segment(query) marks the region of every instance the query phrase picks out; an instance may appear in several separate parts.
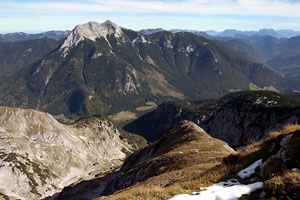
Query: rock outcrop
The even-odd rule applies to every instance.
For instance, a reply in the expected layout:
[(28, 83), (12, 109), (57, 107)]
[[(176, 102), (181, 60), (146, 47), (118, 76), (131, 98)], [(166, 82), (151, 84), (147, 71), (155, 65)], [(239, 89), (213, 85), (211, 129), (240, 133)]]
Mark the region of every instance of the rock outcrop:
[(114, 127), (112, 123), (105, 119), (100, 117), (85, 118), (78, 121), (71, 125), (64, 125), (59, 123), (49, 114), (36, 111), (13, 108), (0, 107), (0, 193), (7, 197), (23, 199), (38, 199), (46, 197), (58, 192), (63, 188), (75, 182), (91, 178), (98, 174), (104, 174), (120, 166), (127, 155), (139, 148), (135, 141), (129, 141), (127, 135), (120, 133), (118, 129)]

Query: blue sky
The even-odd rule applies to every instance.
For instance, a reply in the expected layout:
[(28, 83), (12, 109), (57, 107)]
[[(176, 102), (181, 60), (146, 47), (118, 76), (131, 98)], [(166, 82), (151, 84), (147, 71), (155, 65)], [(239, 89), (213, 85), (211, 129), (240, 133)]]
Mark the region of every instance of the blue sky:
[(92, 21), (102, 22), (109, 19), (121, 26), (135, 30), (147, 28), (157, 28), (172, 29), (177, 28), (199, 30), (209, 30), (213, 29), (218, 31), (226, 29), (255, 30), (263, 28), (286, 29), (292, 29), (300, 31), (300, 0), (51, 0), (1, 0), (0, 7), (0, 33), (17, 32), (23, 31), (31, 33), (52, 30), (72, 30), (76, 25)]

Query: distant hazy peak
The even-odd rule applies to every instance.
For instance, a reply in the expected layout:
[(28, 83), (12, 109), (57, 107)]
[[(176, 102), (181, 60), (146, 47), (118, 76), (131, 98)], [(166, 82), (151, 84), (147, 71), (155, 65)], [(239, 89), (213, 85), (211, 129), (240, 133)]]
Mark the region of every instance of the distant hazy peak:
[(139, 31), (139, 32), (143, 34), (148, 35), (159, 32), (161, 32), (166, 31), (164, 29), (160, 28), (156, 28), (154, 29), (143, 29)]
[(103, 38), (107, 41), (107, 35), (113, 35), (117, 38), (121, 37), (122, 33), (122, 28), (110, 21), (108, 20), (101, 24), (97, 22), (92, 21), (85, 24), (77, 25), (65, 40), (60, 49), (63, 50), (63, 56), (65, 57), (68, 51), (71, 47), (76, 46), (79, 42), (85, 40), (83, 39), (88, 39), (94, 41), (98, 38)]

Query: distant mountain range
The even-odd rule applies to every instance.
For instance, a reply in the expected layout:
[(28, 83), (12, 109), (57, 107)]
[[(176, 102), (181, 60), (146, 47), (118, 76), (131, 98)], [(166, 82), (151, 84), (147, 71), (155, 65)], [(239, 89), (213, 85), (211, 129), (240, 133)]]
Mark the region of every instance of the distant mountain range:
[[(260, 36), (270, 36), (278, 38), (288, 38), (298, 36), (300, 35), (300, 31), (288, 30), (282, 29), (284, 30), (278, 30), (270, 29), (264, 28), (266, 29), (261, 29), (257, 31), (242, 31), (234, 29), (227, 29), (223, 31), (216, 31), (212, 30), (204, 31), (195, 30), (183, 29), (172, 29), (168, 31), (175, 32), (190, 32), (192, 33), (203, 32), (211, 36), (216, 37), (227, 37), (238, 38), (242, 36), (251, 36), (255, 35)], [(146, 34), (150, 34), (158, 32), (165, 31), (166, 30), (161, 28), (158, 28), (154, 29), (146, 29), (140, 30), (141, 33)]]
[[(282, 74), (287, 75), (300, 76), (299, 69), (300, 65), (299, 64), (298, 58), (300, 54), (300, 31), (286, 30), (280, 30), (276, 31), (272, 29), (262, 29), (258, 31), (241, 31), (233, 29), (229, 29), (222, 32), (213, 31), (213, 30), (201, 32), (201, 31), (181, 29), (174, 29), (170, 31), (177, 32), (189, 32), (199, 36), (201, 36), (211, 40), (216, 40), (223, 44), (227, 48), (232, 49), (250, 57), (258, 62), (263, 63), (274, 69), (276, 71)], [(149, 31), (145, 30), (142, 31), (143, 34), (152, 34), (157, 32), (166, 31), (158, 28), (159, 29), (149, 29)], [(287, 58), (287, 55), (292, 55), (290, 54), (294, 55)]]
[[(147, 35), (155, 33), (164, 31), (179, 32), (186, 32), (207, 34), (208, 36), (219, 37), (227, 37), (238, 38), (242, 36), (251, 36), (255, 35), (262, 36), (270, 36), (278, 38), (288, 38), (298, 36), (300, 35), (300, 31), (288, 30), (284, 29), (282, 30), (266, 29), (262, 29), (258, 31), (242, 31), (234, 29), (229, 29), (222, 31), (216, 31), (212, 30), (204, 31), (185, 29), (174, 29), (168, 30), (161, 28), (157, 28), (153, 29), (143, 29), (137, 32)], [(21, 32), (2, 34), (0, 34), (0, 42), (13, 42), (38, 39), (45, 37), (47, 37), (58, 40), (65, 38), (71, 31), (67, 30), (65, 31), (49, 31), (40, 33), (32, 34)]]
[(279, 71), (287, 75), (293, 76), (300, 75), (300, 52), (293, 52), (293, 51), (291, 52), (283, 53), (268, 61), (267, 64), (278, 71)]
[(0, 79), (0, 104), (7, 106), (31, 108), (49, 112), (54, 115), (62, 114), (75, 119), (82, 116), (100, 113), (115, 113), (125, 110), (135, 111), (139, 107), (143, 106), (148, 102), (160, 103), (168, 99), (204, 99), (217, 98), (233, 91), (248, 90), (253, 84), (260, 88), (269, 87), (282, 91), (298, 89), (298, 84), (290, 86), (286, 80), (267, 67), (242, 54), (230, 49), (219, 43), (191, 33), (183, 32), (177, 33), (164, 31), (149, 35), (144, 34), (120, 27), (109, 21), (100, 24), (93, 22), (76, 26), (66, 39), (61, 41), (60, 46), (36, 62), (11, 75)]
[(49, 32), (45, 32), (34, 34), (29, 34), (21, 32), (15, 33), (11, 33), (0, 35), (0, 42), (14, 42), (21, 41), (38, 39), (42, 38), (47, 37), (58, 40), (66, 37), (70, 32), (71, 31), (47, 31)]
[[(46, 37), (47, 37), (58, 40), (65, 38), (69, 34), (72, 32), (68, 30), (65, 31), (49, 31), (38, 33), (32, 34), (21, 32), (10, 33), (4, 34), (0, 34), (0, 42), (14, 42), (39, 39)], [(201, 32), (196, 30), (182, 29), (174, 29), (168, 30), (161, 28), (155, 28), (153, 29), (144, 29), (137, 31), (143, 34), (148, 35), (155, 33), (164, 31), (179, 32), (190, 32), (194, 33), (197, 32)], [(212, 32), (208, 31), (203, 31), (203, 32), (214, 36), (218, 34), (218, 32), (214, 32), (217, 34), (209, 34)]]
[(37, 61), (52, 51), (60, 45), (60, 42), (54, 39), (49, 38), (47, 37), (43, 37), (45, 38), (15, 42), (6, 42), (0, 43), (0, 70), (1, 68), (0, 75), (5, 75), (16, 71), (20, 69)]
[(167, 30), (165, 30), (161, 28), (157, 28), (155, 29), (143, 29), (139, 31), (141, 33), (147, 35), (153, 34), (154, 33), (166, 31)]

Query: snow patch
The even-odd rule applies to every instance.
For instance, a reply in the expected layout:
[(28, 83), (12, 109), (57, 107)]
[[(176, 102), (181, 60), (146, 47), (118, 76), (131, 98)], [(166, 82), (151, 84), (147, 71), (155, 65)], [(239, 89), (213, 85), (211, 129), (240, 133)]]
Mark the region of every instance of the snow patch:
[(276, 101), (270, 100), (272, 101), (268, 101), (267, 104), (270, 104), (273, 105), (271, 104), (275, 105), (279, 103)]
[(258, 160), (248, 167), (240, 171), (237, 175), (241, 178), (248, 178), (254, 174), (255, 173), (255, 169), (262, 166), (262, 159)]
[(186, 47), (186, 51), (189, 53), (193, 51), (194, 51), (194, 50), (191, 45), (190, 45)]
[(257, 182), (252, 184), (246, 185), (239, 183), (237, 179), (232, 179), (225, 182), (220, 182), (209, 187), (201, 188), (199, 188), (204, 190), (205, 191), (198, 192), (194, 192), (194, 195), (185, 194), (179, 195), (177, 195), (170, 199), (168, 200), (236, 200), (244, 194), (249, 194), (253, 192), (258, 189), (262, 188), (263, 184), (262, 182)]
[(260, 97), (256, 100), (257, 101), (253, 103), (256, 104), (260, 104), (264, 101), (263, 100), (267, 99), (267, 97)]
[(298, 172), (300, 171), (296, 168), (292, 168), (292, 171), (297, 172)]
[(213, 58), (214, 56), (214, 60), (217, 64), (218, 62), (219, 61), (217, 57), (219, 56), (215, 55), (214, 51), (213, 53), (212, 51)]
[(92, 57), (92, 59), (95, 59), (102, 56), (104, 55), (101, 53), (95, 53)]

